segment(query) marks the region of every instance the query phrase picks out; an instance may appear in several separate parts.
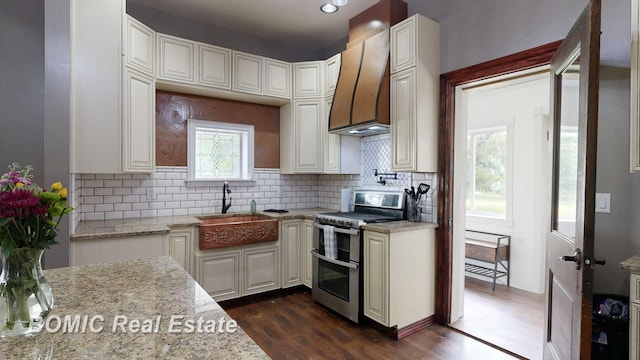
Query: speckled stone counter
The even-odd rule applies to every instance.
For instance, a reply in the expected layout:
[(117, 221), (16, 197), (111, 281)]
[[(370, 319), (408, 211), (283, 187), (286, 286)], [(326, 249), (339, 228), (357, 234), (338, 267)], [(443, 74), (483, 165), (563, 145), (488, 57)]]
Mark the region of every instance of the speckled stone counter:
[(634, 273), (640, 273), (640, 255), (636, 255), (626, 260), (625, 260), (620, 263), (620, 267)]
[[(231, 319), (221, 307), (169, 256), (134, 261), (47, 270), (45, 274), (54, 292), (55, 304), (42, 333), (30, 337), (8, 338), (0, 339), (0, 359), (200, 359), (265, 359), (269, 358), (255, 342), (239, 327), (233, 332), (224, 330), (233, 328)], [(63, 325), (65, 316), (94, 319), (92, 328), (89, 324), (83, 328), (81, 322), (65, 334)], [(194, 330), (189, 332), (188, 323), (193, 323)], [(141, 322), (135, 331), (135, 320)], [(145, 321), (153, 326), (144, 327)]]
[(423, 222), (396, 221), (395, 221), (394, 222), (376, 223), (364, 225), (362, 229), (387, 234), (408, 231), (420, 230), (430, 228), (436, 229), (439, 225), (437, 223)]
[[(188, 226), (199, 226), (202, 222), (198, 217), (222, 217), (249, 213), (230, 213), (226, 214), (209, 214), (194, 216), (176, 216), (107, 220), (102, 220), (82, 221), (76, 229), (70, 240), (74, 241), (120, 237), (147, 235), (168, 233), (171, 229)], [(289, 219), (312, 219), (314, 213), (331, 212), (336, 210), (318, 208), (312, 208), (308, 209), (302, 209), (290, 210), (286, 213), (258, 212), (280, 220)]]

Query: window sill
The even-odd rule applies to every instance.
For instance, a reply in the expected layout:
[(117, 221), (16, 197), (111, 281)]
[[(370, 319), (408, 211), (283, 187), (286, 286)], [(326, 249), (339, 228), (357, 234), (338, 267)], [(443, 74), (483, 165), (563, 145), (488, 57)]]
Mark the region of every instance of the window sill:
[(255, 186), (257, 180), (214, 180), (192, 179), (185, 180), (187, 187), (206, 187), (223, 186), (224, 182), (228, 182), (229, 186)]

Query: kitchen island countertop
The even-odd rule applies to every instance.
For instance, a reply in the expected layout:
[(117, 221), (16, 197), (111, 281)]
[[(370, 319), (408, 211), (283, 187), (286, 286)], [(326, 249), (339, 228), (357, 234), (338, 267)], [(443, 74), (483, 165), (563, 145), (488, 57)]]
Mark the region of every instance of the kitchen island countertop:
[[(234, 322), (228, 315), (178, 263), (169, 256), (148, 259), (46, 270), (45, 275), (53, 290), (55, 304), (42, 332), (32, 337), (0, 338), (0, 359), (124, 359), (128, 358), (169, 359), (213, 358), (218, 359), (265, 359), (269, 358), (257, 344), (241, 329), (233, 326)], [(81, 320), (74, 327), (70, 321), (77, 317)]]
[(632, 257), (625, 260), (620, 263), (620, 267), (635, 273), (640, 273), (640, 255), (636, 255)]

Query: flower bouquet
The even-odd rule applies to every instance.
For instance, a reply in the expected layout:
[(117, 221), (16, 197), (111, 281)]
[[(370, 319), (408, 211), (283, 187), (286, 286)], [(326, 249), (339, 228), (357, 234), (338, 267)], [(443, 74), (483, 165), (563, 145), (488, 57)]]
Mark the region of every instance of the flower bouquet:
[(0, 251), (2, 258), (2, 272), (0, 276), (0, 337), (37, 333), (41, 330), (53, 304), (53, 294), (42, 273), (41, 262), (43, 251), (56, 243), (57, 227), (63, 215), (70, 213), (74, 209), (66, 203), (67, 191), (60, 182), (54, 183), (49, 190), (45, 190), (32, 181), (32, 166), (21, 167), (18, 163), (13, 163), (7, 172), (0, 177)]

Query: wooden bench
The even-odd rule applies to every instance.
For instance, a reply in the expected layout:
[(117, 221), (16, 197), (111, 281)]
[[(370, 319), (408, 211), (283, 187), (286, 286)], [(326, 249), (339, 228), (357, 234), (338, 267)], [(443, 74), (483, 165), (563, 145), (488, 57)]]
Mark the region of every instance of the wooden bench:
[[(470, 273), (487, 277), (492, 279), (493, 285), (492, 290), (495, 291), (496, 279), (507, 276), (507, 286), (510, 286), (510, 236), (506, 235), (470, 230), (466, 230), (466, 232), (474, 234), (474, 238), (469, 238), (465, 237), (465, 271)], [(485, 263), (488, 265), (481, 265), (468, 262), (467, 259), (471, 259)], [(495, 238), (496, 241), (491, 241)]]

